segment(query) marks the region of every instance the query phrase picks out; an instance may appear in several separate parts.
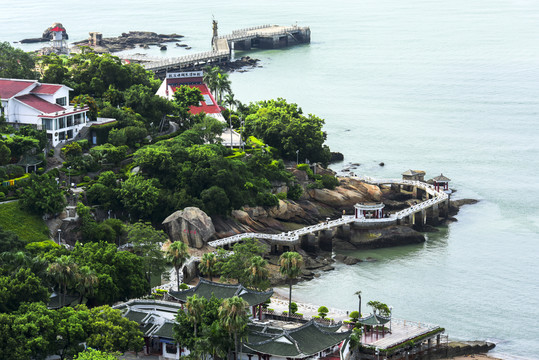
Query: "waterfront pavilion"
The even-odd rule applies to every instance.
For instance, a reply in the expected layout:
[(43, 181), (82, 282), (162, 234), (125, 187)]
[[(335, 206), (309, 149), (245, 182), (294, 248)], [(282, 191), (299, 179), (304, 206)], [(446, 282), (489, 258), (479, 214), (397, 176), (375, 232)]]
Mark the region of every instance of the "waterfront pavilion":
[(412, 170), (410, 169), (402, 173), (402, 179), (405, 180), (411, 180), (424, 181), (425, 171), (417, 170)]
[(449, 179), (442, 174), (438, 176), (434, 178), (433, 178), (435, 190), (440, 191), (440, 189), (444, 191), (449, 191), (449, 187), (448, 186), (450, 179)]
[(386, 206), (382, 203), (358, 203), (354, 205), (355, 211), (355, 219), (363, 218), (374, 219), (378, 219), (383, 218), (384, 214), (383, 208)]

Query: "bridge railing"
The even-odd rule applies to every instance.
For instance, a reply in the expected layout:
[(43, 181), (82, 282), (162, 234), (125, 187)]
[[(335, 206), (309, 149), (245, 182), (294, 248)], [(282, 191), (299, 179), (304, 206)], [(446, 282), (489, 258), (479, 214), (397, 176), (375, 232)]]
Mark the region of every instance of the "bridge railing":
[[(265, 25), (261, 25), (253, 27), (245, 28), (232, 31), (232, 34), (249, 31), (265, 28), (271, 27), (274, 25), (268, 24), (263, 24)], [(220, 38), (222, 37), (217, 37)]]
[(344, 215), (340, 218), (323, 222), (318, 224), (307, 226), (300, 229), (278, 234), (250, 233), (238, 234), (225, 238), (208, 242), (208, 245), (215, 247), (232, 244), (240, 241), (245, 238), (252, 238), (265, 239), (283, 242), (297, 242), (301, 236), (318, 231), (325, 230), (329, 230), (332, 228), (355, 222), (358, 223), (383, 224), (385, 223), (390, 224), (413, 214), (436, 204), (447, 200), (448, 196), (445, 192), (436, 190), (434, 186), (417, 180), (383, 179), (376, 179), (368, 177), (353, 177), (359, 180), (372, 184), (380, 185), (381, 184), (394, 184), (415, 186), (424, 190), (435, 197), (432, 198), (391, 215), (387, 218), (371, 218), (359, 217), (357, 218), (353, 215)]
[(229, 41), (240, 41), (250, 39), (257, 37), (265, 37), (283, 35), (290, 33), (288, 32), (296, 31), (301, 28), (294, 26), (290, 27), (276, 29), (274, 32), (260, 32), (246, 31), (240, 30), (231, 34), (224, 35), (217, 38), (220, 39), (225, 39)]

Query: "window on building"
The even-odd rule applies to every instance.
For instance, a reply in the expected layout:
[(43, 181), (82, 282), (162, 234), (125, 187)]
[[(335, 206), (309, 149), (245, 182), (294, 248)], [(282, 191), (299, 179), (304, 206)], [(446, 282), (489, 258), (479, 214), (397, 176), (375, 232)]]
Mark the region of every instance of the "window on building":
[(61, 106), (66, 106), (67, 102), (67, 101), (66, 97), (56, 98), (56, 103)]
[(69, 139), (73, 138), (73, 130), (69, 130), (68, 129), (66, 138)]
[(42, 121), (42, 129), (47, 130), (53, 130), (53, 120), (51, 119), (43, 118)]
[(73, 125), (73, 117), (74, 116), (70, 115), (66, 117), (67, 121), (67, 127), (72, 127)]
[(62, 117), (58, 119), (58, 129), (62, 129), (66, 127), (66, 121), (65, 117)]
[(74, 124), (77, 125), (81, 124), (83, 122), (82, 119), (82, 115), (84, 114), (80, 113), (78, 113), (74, 115)]

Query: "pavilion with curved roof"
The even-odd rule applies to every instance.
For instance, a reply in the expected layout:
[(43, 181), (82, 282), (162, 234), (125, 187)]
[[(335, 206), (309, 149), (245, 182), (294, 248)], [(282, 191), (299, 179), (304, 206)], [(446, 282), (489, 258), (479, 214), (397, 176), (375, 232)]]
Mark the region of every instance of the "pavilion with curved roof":
[(198, 284), (192, 288), (180, 291), (170, 291), (169, 295), (175, 299), (182, 303), (186, 303), (188, 298), (195, 295), (209, 299), (213, 296), (220, 299), (230, 298), (234, 296), (238, 296), (247, 302), (254, 318), (258, 314), (260, 320), (262, 316), (261, 306), (274, 294), (272, 289), (263, 292), (249, 289), (240, 284), (225, 284), (214, 282), (201, 278)]

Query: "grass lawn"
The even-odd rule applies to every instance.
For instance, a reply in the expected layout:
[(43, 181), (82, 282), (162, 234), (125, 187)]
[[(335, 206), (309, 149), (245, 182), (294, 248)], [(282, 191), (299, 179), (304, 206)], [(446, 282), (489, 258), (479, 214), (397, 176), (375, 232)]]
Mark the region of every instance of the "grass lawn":
[(20, 209), (18, 202), (12, 202), (0, 204), (0, 226), (5, 230), (11, 231), (17, 234), (20, 239), (29, 242), (49, 240), (49, 230), (45, 223), (40, 216), (29, 214)]

